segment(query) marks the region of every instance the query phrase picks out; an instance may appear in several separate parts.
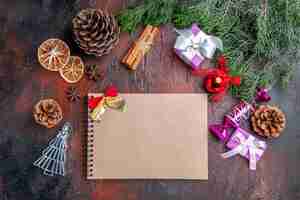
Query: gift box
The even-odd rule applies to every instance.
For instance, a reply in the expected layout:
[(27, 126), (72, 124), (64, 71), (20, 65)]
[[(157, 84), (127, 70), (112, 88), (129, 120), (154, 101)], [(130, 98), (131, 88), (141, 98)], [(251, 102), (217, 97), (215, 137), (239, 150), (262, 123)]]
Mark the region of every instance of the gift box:
[(231, 129), (235, 128), (235, 127), (231, 121), (225, 115), (223, 124), (212, 124), (208, 126), (210, 133), (220, 140), (220, 141), (224, 143), (229, 140), (229, 139), (231, 135), (231, 131), (228, 129)]
[(252, 171), (256, 169), (256, 164), (261, 158), (267, 147), (266, 143), (263, 141), (255, 137), (246, 131), (240, 128), (237, 128), (234, 132), (232, 136), (226, 145), (231, 150), (221, 155), (225, 158), (228, 158), (234, 156), (238, 154), (248, 159), (249, 161), (249, 167)]
[(253, 112), (255, 110), (254, 109), (253, 105), (248, 103), (244, 101), (241, 101), (233, 107), (231, 111), (225, 115), (224, 120), (222, 124), (213, 124), (209, 125), (209, 131), (221, 141), (225, 143), (230, 137), (231, 133), (230, 129), (235, 129), (239, 127), (240, 127), (240, 123), (244, 118), (244, 120), (248, 120)]
[(175, 52), (182, 60), (188, 64), (195, 70), (196, 70), (200, 67), (202, 62), (207, 58), (209, 59), (213, 58), (213, 56), (217, 48), (223, 51), (223, 46), (222, 42), (219, 38), (212, 36), (208, 35), (201, 30), (197, 25), (198, 24), (193, 24), (189, 29), (177, 30), (176, 31), (179, 35), (176, 40), (174, 47)]

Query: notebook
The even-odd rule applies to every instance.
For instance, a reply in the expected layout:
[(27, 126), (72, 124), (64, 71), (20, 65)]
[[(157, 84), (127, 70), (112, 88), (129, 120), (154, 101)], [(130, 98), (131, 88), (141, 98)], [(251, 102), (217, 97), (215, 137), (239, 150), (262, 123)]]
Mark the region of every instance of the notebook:
[[(87, 179), (181, 179), (204, 180), (208, 179), (207, 120), (207, 95), (203, 94), (119, 94), (126, 100), (127, 108), (126, 112), (121, 112), (114, 110), (107, 110), (104, 115), (101, 123), (89, 121), (88, 142), (88, 146)], [(98, 96), (101, 94), (89, 94), (89, 96)]]

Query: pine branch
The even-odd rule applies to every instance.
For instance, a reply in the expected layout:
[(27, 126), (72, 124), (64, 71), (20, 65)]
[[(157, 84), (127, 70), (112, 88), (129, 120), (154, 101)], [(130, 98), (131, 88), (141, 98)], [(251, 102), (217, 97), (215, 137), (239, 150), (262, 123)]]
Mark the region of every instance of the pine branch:
[(174, 0), (145, 0), (144, 4), (137, 7), (132, 10), (129, 9), (122, 12), (118, 17), (122, 30), (129, 31), (135, 31), (137, 24), (149, 24), (158, 25), (173, 22), (177, 28), (183, 28), (188, 27), (193, 23), (198, 23), (203, 31), (219, 37), (223, 40), (224, 48), (224, 52), (230, 61), (231, 73), (235, 75), (240, 75), (243, 79), (240, 87), (231, 89), (233, 95), (240, 97), (245, 100), (251, 100), (255, 93), (256, 87), (263, 86), (270, 87), (276, 83), (281, 83), (282, 86), (286, 86), (291, 78), (300, 57), (298, 50), (300, 47), (300, 0), (294, 0), (196, 0), (192, 5)]
[(177, 0), (145, 0), (144, 4), (142, 4), (134, 8), (130, 8), (123, 10), (118, 16), (117, 14), (117, 19), (121, 28), (122, 31), (130, 32), (134, 32), (139, 24), (149, 25), (148, 24), (152, 25), (157, 26), (171, 22), (173, 11), (177, 2)]
[(135, 8), (131, 8), (123, 10), (117, 17), (117, 19), (121, 28), (121, 31), (127, 32), (131, 32), (130, 33), (136, 30), (137, 26), (142, 22), (142, 18), (146, 11), (147, 10), (143, 7), (145, 6), (139, 6)]
[(146, 11), (144, 16), (143, 23), (145, 25), (149, 24), (155, 26), (157, 26), (171, 22), (173, 11), (177, 2), (177, 0), (147, 0), (145, 1), (146, 7)]

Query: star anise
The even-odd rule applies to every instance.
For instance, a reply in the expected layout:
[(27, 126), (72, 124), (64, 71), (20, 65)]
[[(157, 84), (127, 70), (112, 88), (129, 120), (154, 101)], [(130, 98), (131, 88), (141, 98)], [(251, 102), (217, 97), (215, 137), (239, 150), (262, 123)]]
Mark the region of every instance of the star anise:
[(101, 79), (103, 79), (104, 75), (104, 72), (103, 71), (99, 72), (98, 67), (97, 65), (87, 65), (85, 70), (85, 74), (86, 74), (89, 80), (97, 81)]
[(79, 95), (76, 87), (72, 86), (71, 86), (69, 87), (68, 87), (66, 91), (67, 99), (71, 102), (75, 102), (80, 100), (80, 95)]

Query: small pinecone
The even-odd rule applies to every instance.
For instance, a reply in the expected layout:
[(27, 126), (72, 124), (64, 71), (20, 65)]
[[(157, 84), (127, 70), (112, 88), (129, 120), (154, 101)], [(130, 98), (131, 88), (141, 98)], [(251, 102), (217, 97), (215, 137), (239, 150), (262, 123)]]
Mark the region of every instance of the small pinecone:
[(117, 43), (119, 40), (120, 29), (119, 28), (116, 20), (113, 16), (106, 13), (100, 10), (94, 9), (85, 9), (80, 11), (77, 15), (73, 20), (73, 31), (76, 43), (78, 44), (81, 49), (85, 51), (85, 53), (90, 54), (97, 56), (101, 56), (109, 53)]
[(284, 129), (286, 125), (286, 119), (284, 114), (279, 108), (275, 106), (265, 105), (261, 105), (253, 114), (251, 118), (251, 122), (253, 130), (258, 134), (265, 137), (271, 138), (275, 138), (279, 137), (281, 133)]
[(51, 99), (43, 99), (45, 100), (41, 100), (34, 106), (33, 113), (34, 118), (37, 123), (44, 126), (48, 128), (51, 128), (58, 124), (62, 119), (62, 110), (60, 106), (55, 100)]

